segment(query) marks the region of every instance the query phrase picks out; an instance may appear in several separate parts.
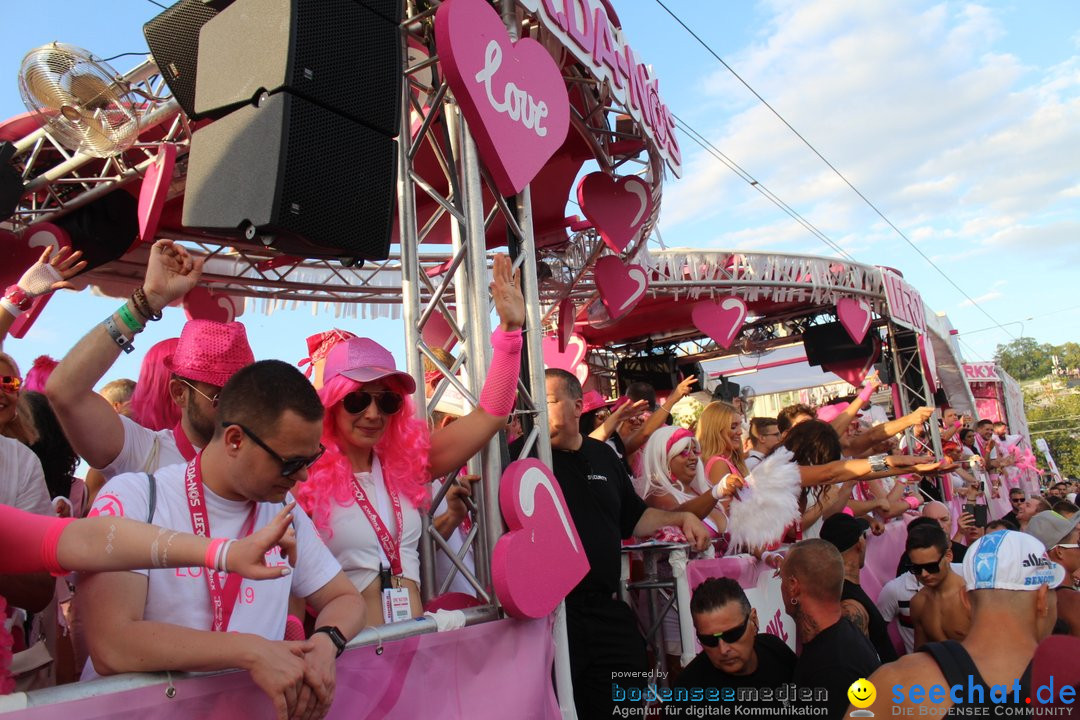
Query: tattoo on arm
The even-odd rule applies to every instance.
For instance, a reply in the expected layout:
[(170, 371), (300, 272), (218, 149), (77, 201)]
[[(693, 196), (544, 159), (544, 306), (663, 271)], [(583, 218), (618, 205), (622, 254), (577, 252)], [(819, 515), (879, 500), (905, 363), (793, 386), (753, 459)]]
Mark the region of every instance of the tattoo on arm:
[(858, 602), (854, 600), (844, 600), (841, 605), (842, 617), (846, 618), (860, 630), (863, 634), (868, 636), (868, 614), (865, 608)]

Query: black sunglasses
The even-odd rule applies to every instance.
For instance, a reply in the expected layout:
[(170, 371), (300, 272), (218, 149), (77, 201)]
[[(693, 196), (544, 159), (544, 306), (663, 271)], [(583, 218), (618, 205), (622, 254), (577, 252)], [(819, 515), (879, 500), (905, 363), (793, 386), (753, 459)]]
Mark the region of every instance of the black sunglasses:
[(401, 409), (404, 399), (400, 393), (390, 391), (374, 392), (359, 390), (350, 393), (342, 399), (342, 405), (348, 414), (361, 414), (369, 407), (373, 400), (381, 413), (385, 415), (393, 415)]
[(222, 427), (226, 428), (234, 425), (238, 427), (253, 441), (279, 462), (281, 466), (281, 473), (282, 477), (288, 477), (303, 469), (309, 468), (317, 462), (325, 452), (325, 447), (320, 443), (318, 452), (308, 457), (302, 457), (284, 458), (271, 448), (252, 431), (240, 423), (222, 422)]
[(731, 644), (740, 640), (745, 634), (751, 618), (749, 613), (740, 625), (739, 625), (724, 631), (716, 633), (708, 634), (697, 633), (697, 637), (702, 646), (707, 647), (717, 647), (722, 639), (726, 644)]
[(917, 577), (924, 572), (930, 575), (938, 574), (941, 570), (941, 560), (943, 559), (944, 555), (934, 562), (918, 564), (920, 563), (909, 562), (909, 568), (913, 575)]

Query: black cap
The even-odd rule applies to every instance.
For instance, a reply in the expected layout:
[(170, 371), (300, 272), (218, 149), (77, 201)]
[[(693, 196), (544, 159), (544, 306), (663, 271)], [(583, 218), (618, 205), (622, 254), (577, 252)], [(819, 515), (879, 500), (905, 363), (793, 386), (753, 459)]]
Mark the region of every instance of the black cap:
[(829, 517), (824, 521), (819, 534), (820, 538), (833, 544), (841, 553), (854, 546), (870, 526), (869, 522), (863, 518), (856, 518), (845, 513), (838, 513)]

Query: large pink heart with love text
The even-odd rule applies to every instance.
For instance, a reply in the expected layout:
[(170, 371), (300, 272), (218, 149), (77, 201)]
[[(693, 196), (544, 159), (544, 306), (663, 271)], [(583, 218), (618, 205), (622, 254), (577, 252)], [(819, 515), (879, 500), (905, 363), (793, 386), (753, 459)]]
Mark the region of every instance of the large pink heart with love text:
[(537, 41), (527, 38), (512, 43), (501, 18), (492, 6), (483, 0), (446, 0), (435, 14), (435, 33), (438, 55), (448, 83), (468, 123), (482, 159), (501, 195), (515, 195), (526, 187), (565, 141), (569, 124), (569, 99), (560, 69), (545, 48)]
[(177, 150), (175, 145), (167, 143), (161, 146), (156, 159), (146, 170), (142, 183), (138, 200), (139, 238), (145, 242), (154, 242), (162, 211), (166, 202), (169, 189), (172, 180)]
[(558, 483), (548, 467), (533, 458), (511, 462), (501, 477), (499, 490), (500, 508), (509, 530), (496, 542), (491, 561), (492, 579), (498, 598), (511, 616), (519, 618), (538, 618), (548, 616), (589, 571), (590, 565)]
[(548, 335), (542, 338), (542, 349), (545, 367), (567, 370), (576, 376), (580, 382), (584, 385), (589, 373), (587, 364), (583, 362), (588, 346), (587, 342), (581, 335), (571, 334), (567, 340), (564, 350), (560, 350), (558, 337)]
[[(70, 237), (64, 229), (50, 223), (40, 223), (27, 227), (19, 237), (5, 232), (0, 237), (0, 289), (17, 283), (23, 272), (37, 261), (45, 247), (52, 247), (54, 251), (64, 247), (71, 247)], [(16, 338), (23, 338), (52, 297), (51, 293), (35, 298), (29, 309), (20, 315), (13, 323), (9, 331), (10, 335)]]
[(869, 329), (872, 318), (870, 306), (864, 300), (852, 298), (841, 298), (836, 305), (838, 320), (856, 344), (861, 343)]
[(598, 171), (586, 175), (578, 185), (578, 201), (583, 213), (600, 233), (603, 240), (615, 252), (620, 253), (635, 239), (651, 213), (652, 199), (648, 184), (638, 176), (614, 178), (603, 172)]
[(188, 320), (195, 319), (210, 320), (223, 323), (231, 322), (244, 313), (244, 300), (225, 294), (216, 294), (203, 286), (195, 286), (183, 297), (183, 306)]
[(693, 325), (699, 330), (714, 340), (717, 344), (726, 349), (730, 347), (740, 330), (747, 314), (747, 306), (742, 299), (732, 296), (722, 297), (719, 302), (707, 301), (699, 302), (692, 308), (691, 317)]
[(617, 320), (632, 310), (644, 295), (648, 287), (648, 279), (646, 271), (639, 265), (626, 265), (616, 256), (605, 256), (597, 260), (594, 269), (594, 277), (601, 300), (612, 319)]

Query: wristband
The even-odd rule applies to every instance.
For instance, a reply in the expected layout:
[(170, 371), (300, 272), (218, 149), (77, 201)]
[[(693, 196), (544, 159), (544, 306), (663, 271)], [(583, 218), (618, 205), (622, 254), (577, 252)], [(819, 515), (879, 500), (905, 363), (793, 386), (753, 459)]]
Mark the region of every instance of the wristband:
[(885, 454), (877, 454), (869, 457), (868, 459), (872, 472), (886, 472), (890, 470), (890, 467), (887, 461), (888, 456)]
[(23, 314), (24, 311), (5, 297), (5, 298), (0, 299), (0, 306), (12, 316), (16, 318)]
[[(12, 285), (7, 288), (3, 298), (5, 302), (4, 307), (11, 313), (16, 316), (30, 309), (33, 302), (33, 297), (17, 285)], [(11, 312), (14, 308), (15, 312)]]
[(116, 344), (126, 353), (134, 352), (134, 348), (129, 337), (123, 334), (113, 315), (109, 315), (102, 323), (112, 340)]
[(717, 500), (721, 500), (723, 498), (724, 492), (727, 488), (728, 481), (731, 476), (730, 472), (720, 479), (716, 484), (712, 486), (711, 491), (712, 496)]
[(230, 548), (237, 541), (234, 539), (228, 539), (222, 544), (217, 561), (217, 565), (216, 569), (223, 572), (227, 571), (227, 559)]
[(866, 384), (868, 385), (863, 386), (858, 395), (859, 400), (860, 400), (865, 404), (873, 393), (874, 389), (871, 384)]
[(133, 292), (131, 299), (133, 304), (137, 311), (149, 321), (156, 321), (161, 319), (162, 315), (161, 311), (154, 312), (147, 299), (143, 289), (140, 287)]
[(123, 322), (130, 328), (133, 333), (141, 332), (144, 329), (145, 325), (138, 320), (133, 312), (129, 308), (126, 302), (118, 309), (117, 313)]
[(911, 510), (917, 510), (920, 505), (919, 499), (914, 496), (907, 496), (902, 499), (909, 505)]
[(204, 566), (210, 569), (217, 569), (217, 556), (220, 551), (221, 547), (227, 540), (223, 538), (217, 538), (211, 540), (207, 548), (204, 559)]

